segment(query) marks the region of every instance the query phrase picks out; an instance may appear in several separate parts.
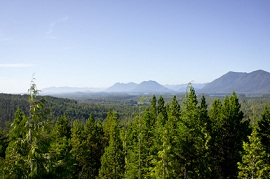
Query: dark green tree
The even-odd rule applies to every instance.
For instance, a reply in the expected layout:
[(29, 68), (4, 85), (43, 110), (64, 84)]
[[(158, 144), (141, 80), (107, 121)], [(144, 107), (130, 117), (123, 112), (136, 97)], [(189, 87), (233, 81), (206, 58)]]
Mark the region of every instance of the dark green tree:
[[(261, 118), (258, 122), (258, 136), (269, 157), (270, 157), (270, 114), (269, 107), (267, 106), (265, 106), (265, 108), (261, 116)], [(270, 158), (268, 158), (269, 163), (270, 165)]]
[(48, 152), (49, 148), (51, 124), (48, 116), (49, 114), (49, 109), (45, 107), (45, 100), (42, 98), (37, 100), (38, 91), (35, 84), (32, 80), (31, 85), (29, 92), (29, 101), (30, 107), (29, 114), (30, 114), (28, 118), (19, 110), (15, 116), (16, 116), (14, 121), (11, 125), (11, 130), (9, 135), (10, 141), (8, 147), (6, 151), (6, 158), (7, 166), (9, 170), (6, 177), (36, 178), (46, 178), (48, 171), (49, 156)]
[(202, 115), (201, 114), (201, 108), (206, 104), (201, 103), (201, 106), (198, 106), (198, 101), (193, 87), (189, 85), (189, 93), (186, 94), (182, 109), (181, 116), (178, 128), (178, 152), (179, 162), (181, 166), (180, 175), (184, 178), (207, 178), (208, 172), (207, 154), (209, 137), (205, 126), (200, 124), (202, 124), (201, 119)]
[(105, 149), (105, 151), (101, 158), (101, 167), (99, 171), (99, 177), (102, 178), (121, 178), (124, 176), (125, 166), (124, 155), (122, 142), (120, 138), (120, 132), (119, 123), (117, 118), (116, 113), (110, 113), (107, 117), (107, 121), (110, 121), (111, 126), (110, 127), (109, 133), (110, 135), (109, 140), (109, 144)]
[(74, 165), (76, 166), (74, 176), (74, 178), (80, 178), (83, 172), (83, 163), (82, 165), (84, 158), (85, 152), (83, 148), (83, 125), (78, 122), (78, 120), (74, 120), (73, 123), (73, 125), (71, 129), (71, 138), (70, 142), (72, 149), (71, 148), (71, 153), (75, 161)]
[[(156, 139), (154, 140), (158, 141), (155, 143), (157, 150), (156, 156), (153, 161), (154, 166), (151, 175), (158, 178), (178, 178), (179, 176), (180, 170), (179, 159), (177, 154), (178, 152), (177, 147), (178, 137), (177, 139), (178, 133), (178, 125), (180, 118), (180, 106), (177, 101), (176, 96), (174, 96), (170, 105), (168, 108), (168, 120), (167, 120), (165, 125), (163, 127), (162, 123), (157, 123), (155, 131), (157, 131)], [(161, 116), (163, 116), (161, 112)]]
[(158, 115), (160, 116), (159, 119), (160, 119), (160, 123), (163, 125), (167, 122), (168, 118), (167, 110), (166, 109), (165, 102), (162, 96), (160, 96), (158, 100), (157, 111)]
[(27, 118), (23, 112), (19, 109), (18, 109), (15, 114), (15, 118), (13, 122), (12, 124), (11, 122), (11, 128), (9, 132), (9, 141), (10, 141), (6, 150), (5, 159), (5, 163), (3, 169), (5, 173), (3, 178), (19, 178), (19, 177), (23, 178), (27, 178), (29, 173), (30, 167), (27, 162), (28, 158), (29, 149), (29, 145), (28, 141), (26, 137), (28, 132), (25, 127), (26, 124), (28, 119)]
[(70, 152), (71, 150), (70, 140), (71, 134), (71, 127), (70, 127), (67, 119), (66, 116), (61, 116), (63, 117), (58, 118), (52, 132), (52, 140), (50, 143), (50, 147), (49, 151), (50, 157), (50, 166), (49, 170), (50, 174), (51, 177), (62, 178), (73, 178), (74, 168), (73, 162), (74, 164), (75, 162), (74, 158)]
[(104, 150), (102, 141), (103, 139), (103, 130), (101, 125), (91, 116), (90, 116), (86, 123), (84, 127), (83, 138), (82, 144), (84, 153), (84, 157), (82, 161), (83, 172), (81, 176), (81, 178), (94, 178), (98, 176), (98, 171), (101, 165), (100, 159), (102, 155)]
[(152, 119), (152, 123), (155, 123), (157, 115), (157, 104), (156, 97), (154, 94), (150, 102), (150, 114)]
[(224, 100), (224, 106), (219, 102), (214, 102), (210, 117), (211, 123), (211, 129), (210, 131), (211, 139), (209, 143), (211, 147), (210, 150), (210, 155), (212, 158), (212, 174), (214, 178), (236, 178), (238, 173), (237, 162), (241, 162), (241, 157), (240, 153), (243, 149), (242, 147), (243, 141), (247, 141), (247, 136), (250, 135), (250, 130), (248, 121), (243, 122), (243, 114), (239, 100), (235, 92), (233, 92), (230, 98), (226, 97)]

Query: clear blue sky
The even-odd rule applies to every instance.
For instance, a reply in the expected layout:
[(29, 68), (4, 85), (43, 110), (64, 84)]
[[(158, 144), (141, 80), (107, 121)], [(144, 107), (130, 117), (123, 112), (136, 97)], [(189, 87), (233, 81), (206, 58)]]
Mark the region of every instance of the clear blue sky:
[(91, 87), (108, 87), (117, 82), (139, 82), (147, 80), (155, 80), (162, 84), (180, 84), (189, 82), (200, 83), (209, 82), (230, 71), (249, 72), (259, 69), (270, 71), (270, 0), (264, 0), (168, 0), (82, 0), (78, 1), (58, 0), (0, 0), (0, 92), (14, 93), (19, 92), (27, 92), (34, 72), (38, 89), (53, 86)]

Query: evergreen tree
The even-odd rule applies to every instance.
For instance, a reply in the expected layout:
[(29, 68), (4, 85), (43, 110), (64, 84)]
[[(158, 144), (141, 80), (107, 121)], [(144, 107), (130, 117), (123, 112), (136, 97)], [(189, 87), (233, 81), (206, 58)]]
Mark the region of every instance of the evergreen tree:
[(122, 178), (124, 175), (125, 165), (123, 149), (122, 140), (121, 142), (120, 136), (119, 125), (118, 120), (116, 116), (116, 113), (111, 113), (109, 117), (108, 115), (107, 118), (110, 122), (111, 124), (109, 132), (110, 136), (109, 141), (109, 146), (106, 147), (104, 153), (101, 158), (101, 167), (99, 171), (99, 177), (102, 178)]
[(180, 106), (177, 101), (175, 96), (174, 96), (170, 105), (168, 108), (169, 109), (168, 114), (168, 120), (167, 120), (165, 125), (163, 127), (162, 123), (158, 123), (158, 124), (155, 130), (159, 133), (156, 136), (156, 140), (159, 142), (156, 142), (157, 147), (158, 151), (157, 152), (156, 157), (153, 161), (154, 167), (153, 166), (152, 176), (154, 176), (158, 178), (175, 178), (179, 177), (180, 170), (179, 159), (177, 155), (178, 151), (177, 150), (177, 133), (178, 123), (180, 119)]
[(70, 141), (72, 149), (71, 148), (71, 153), (74, 158), (75, 158), (75, 162), (74, 165), (76, 166), (74, 176), (74, 178), (80, 178), (81, 174), (82, 176), (83, 171), (82, 162), (83, 164), (84, 156), (85, 152), (84, 152), (82, 143), (83, 141), (83, 125), (78, 122), (78, 120), (74, 120), (73, 123), (73, 125), (71, 129), (71, 139)]
[(27, 162), (28, 158), (29, 148), (29, 144), (26, 138), (27, 132), (26, 128), (25, 127), (27, 121), (27, 117), (24, 114), (20, 109), (18, 109), (15, 114), (15, 118), (13, 122), (12, 124), (11, 122), (11, 128), (9, 134), (9, 141), (10, 141), (6, 150), (6, 156), (5, 160), (4, 169), (5, 174), (3, 175), (7, 178), (27, 178), (29, 173), (30, 167)]
[(201, 107), (205, 104), (201, 103), (201, 106), (197, 106), (198, 102), (195, 92), (194, 88), (191, 86), (189, 86), (190, 91), (185, 96), (186, 101), (184, 103), (183, 109), (181, 113), (181, 118), (179, 123), (178, 140), (178, 152), (179, 162), (181, 165), (181, 169), (180, 174), (185, 178), (193, 177), (198, 178), (207, 178), (209, 172), (207, 160), (207, 155), (209, 136), (207, 132), (206, 127), (202, 125), (201, 118), (202, 117), (201, 112)]
[(66, 116), (61, 116), (63, 117), (58, 118), (52, 132), (52, 140), (50, 143), (50, 147), (49, 151), (50, 155), (50, 166), (49, 170), (50, 172), (50, 176), (52, 176), (58, 178), (72, 178), (74, 170), (74, 166), (73, 163), (75, 162), (73, 157), (70, 152), (71, 150), (70, 140), (71, 134), (71, 128), (68, 123)]
[(267, 159), (270, 165), (270, 113), (268, 105), (267, 107), (266, 105), (263, 114), (262, 112), (261, 118), (258, 122), (258, 136), (261, 142), (261, 143), (265, 149), (268, 155), (268, 157)]
[(15, 119), (11, 126), (12, 128), (9, 135), (10, 137), (10, 142), (6, 151), (6, 159), (8, 170), (7, 177), (35, 178), (42, 178), (46, 177), (48, 168), (49, 158), (48, 151), (49, 147), (50, 137), (49, 133), (51, 128), (50, 121), (48, 117), (49, 111), (48, 109), (44, 107), (45, 101), (44, 99), (37, 100), (36, 97), (39, 91), (36, 89), (36, 85), (32, 80), (31, 85), (29, 90), (30, 116), (27, 118), (21, 111), (17, 111)]
[(109, 145), (110, 136), (112, 128), (111, 127), (116, 119), (117, 119), (117, 117), (116, 113), (113, 113), (110, 109), (107, 114), (107, 116), (103, 122), (103, 127), (104, 135), (103, 142), (104, 148)]
[(250, 133), (249, 125), (248, 121), (243, 122), (243, 113), (240, 108), (241, 106), (235, 92), (233, 92), (230, 98), (226, 97), (224, 100), (224, 105), (222, 105), (218, 102), (215, 102), (213, 107), (217, 108), (212, 110), (210, 117), (212, 123), (210, 133), (211, 137), (210, 144), (211, 148), (210, 151), (210, 155), (213, 161), (212, 168), (213, 172), (212, 173), (214, 178), (236, 178), (238, 171), (237, 166), (237, 162), (241, 162), (241, 157), (240, 152), (243, 150), (242, 145), (243, 141), (247, 141), (247, 137)]
[(155, 138), (155, 134), (154, 130), (155, 124), (152, 123), (152, 119), (148, 108), (144, 111), (142, 119), (140, 116), (136, 117), (134, 122), (132, 125), (132, 130), (129, 131), (129, 138), (131, 142), (128, 143), (128, 148), (127, 155), (129, 162), (127, 166), (126, 174), (127, 178), (146, 178), (151, 176), (151, 170), (153, 166), (153, 161), (155, 157), (156, 153)]
[(154, 124), (156, 120), (157, 114), (157, 108), (156, 103), (157, 105), (156, 97), (154, 94), (150, 102), (150, 114), (152, 119), (152, 123)]
[(83, 140), (82, 145), (84, 153), (84, 157), (82, 161), (83, 171), (81, 178), (94, 178), (98, 176), (98, 171), (101, 165), (100, 159), (103, 153), (103, 145), (102, 141), (103, 137), (103, 133), (102, 126), (100, 126), (96, 120), (91, 116), (90, 116), (88, 120), (86, 122), (83, 133)]
[(174, 162), (175, 160), (175, 156), (172, 150), (173, 147), (170, 142), (168, 136), (168, 132), (166, 128), (165, 127), (161, 127), (162, 130), (160, 131), (161, 135), (160, 134), (162, 144), (159, 146), (159, 150), (157, 154), (157, 157), (152, 160), (152, 162), (154, 166), (151, 172), (151, 177), (154, 178), (163, 178), (161, 179), (170, 178), (178, 178), (176, 177), (177, 175), (175, 170), (175, 166), (176, 166)]
[(163, 126), (164, 125), (168, 119), (168, 116), (164, 100), (162, 96), (160, 96), (158, 100), (157, 112), (160, 117), (159, 116), (160, 122)]
[(140, 119), (138, 115), (137, 117), (135, 117), (131, 124), (129, 126), (127, 130), (126, 149), (126, 168), (125, 177), (128, 178), (141, 178), (139, 172), (141, 160), (140, 162), (140, 144), (139, 140), (140, 128)]
[(242, 162), (238, 162), (238, 170), (239, 168), (238, 178), (252, 178), (256, 179), (257, 178), (259, 179), (270, 178), (270, 167), (269, 163), (265, 163), (265, 158), (267, 158), (267, 154), (262, 145), (260, 140), (258, 136), (257, 130), (255, 127), (252, 132), (251, 136), (248, 136), (249, 140), (248, 142), (243, 142), (243, 147), (244, 151), (241, 153), (243, 154), (242, 158)]

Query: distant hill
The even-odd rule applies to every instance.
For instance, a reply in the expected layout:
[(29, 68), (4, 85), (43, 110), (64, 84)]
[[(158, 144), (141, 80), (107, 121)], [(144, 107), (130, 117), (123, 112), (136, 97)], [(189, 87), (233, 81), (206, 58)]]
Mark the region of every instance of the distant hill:
[(151, 81), (152, 80), (148, 81), (144, 81), (142, 82), (129, 92), (140, 93), (173, 93), (174, 91), (163, 86), (155, 81)]
[(106, 89), (105, 92), (126, 92), (130, 91), (135, 88), (138, 84), (131, 82), (129, 83), (116, 83), (112, 86)]
[[(187, 89), (188, 84), (182, 84), (178, 85), (163, 85), (167, 88), (173, 90), (177, 92), (184, 93), (186, 92), (186, 87)], [(192, 86), (196, 91), (201, 89), (207, 84), (205, 83), (200, 84), (198, 83), (192, 83)]]
[(151, 80), (149, 81), (144, 81), (139, 84), (133, 83), (117, 83), (110, 87), (106, 90), (104, 91), (109, 92), (116, 92), (121, 93), (119, 92), (134, 93), (174, 93), (176, 92), (163, 86), (155, 81), (151, 81)]
[(262, 70), (259, 70), (248, 73), (242, 72), (229, 72), (217, 79), (205, 85), (205, 87), (200, 90), (199, 91), (199, 92), (206, 93), (230, 93), (234, 91), (238, 93), (270, 93), (270, 73)]
[(45, 88), (41, 90), (41, 94), (55, 94), (68, 93), (85, 92), (98, 92), (104, 89), (94, 88), (87, 88), (71, 87), (47, 87), (49, 88)]

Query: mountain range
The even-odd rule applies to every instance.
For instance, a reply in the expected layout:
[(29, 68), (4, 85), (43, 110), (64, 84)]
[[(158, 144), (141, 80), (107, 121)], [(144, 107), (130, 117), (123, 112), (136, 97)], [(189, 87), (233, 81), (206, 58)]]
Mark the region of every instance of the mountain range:
[[(270, 94), (270, 73), (262, 70), (258, 70), (249, 73), (243, 72), (229, 72), (209, 83), (199, 84), (191, 84), (195, 89), (197, 93), (201, 93), (210, 94), (230, 93), (234, 91), (238, 93), (249, 94)], [(76, 92), (93, 93), (99, 92), (116, 93), (143, 94), (171, 94), (182, 93), (186, 92), (186, 88), (188, 84), (174, 85), (162, 85), (155, 81), (150, 80), (148, 81), (144, 81), (138, 84), (133, 82), (127, 83), (116, 83), (110, 87), (106, 89), (84, 88), (59, 87), (55, 87), (47, 88), (43, 89), (43, 94), (64, 93), (72, 93)]]
[(225, 74), (219, 78), (207, 84), (200, 90), (197, 92), (204, 93), (213, 93), (211, 94), (220, 93), (230, 93), (234, 91), (238, 93), (246, 93), (244, 94), (253, 93), (270, 93), (270, 73), (262, 70), (258, 70), (249, 73), (243, 72), (229, 72)]

